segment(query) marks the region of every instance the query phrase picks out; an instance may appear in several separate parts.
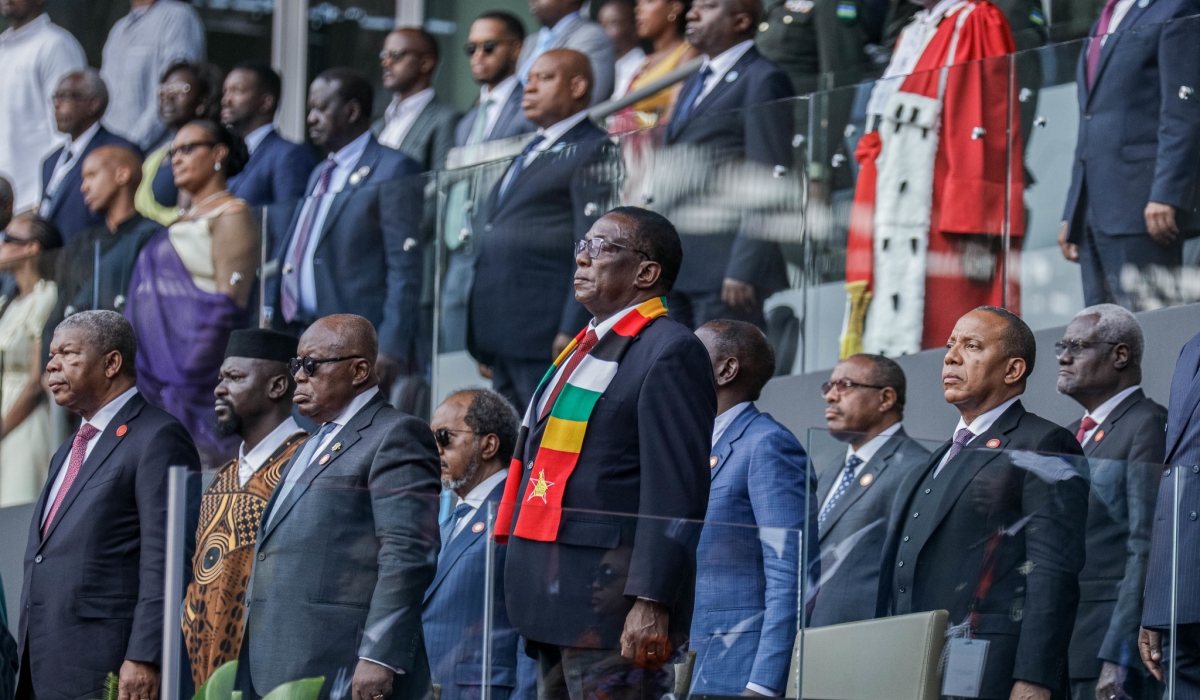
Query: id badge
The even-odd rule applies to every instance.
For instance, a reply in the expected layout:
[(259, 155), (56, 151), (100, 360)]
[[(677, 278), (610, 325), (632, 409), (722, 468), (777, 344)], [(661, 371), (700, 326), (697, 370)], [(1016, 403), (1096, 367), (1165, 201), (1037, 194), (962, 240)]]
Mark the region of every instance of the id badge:
[(986, 640), (958, 637), (949, 640), (941, 694), (947, 696), (974, 698), (979, 696), (983, 673), (986, 663), (987, 652), (990, 642)]

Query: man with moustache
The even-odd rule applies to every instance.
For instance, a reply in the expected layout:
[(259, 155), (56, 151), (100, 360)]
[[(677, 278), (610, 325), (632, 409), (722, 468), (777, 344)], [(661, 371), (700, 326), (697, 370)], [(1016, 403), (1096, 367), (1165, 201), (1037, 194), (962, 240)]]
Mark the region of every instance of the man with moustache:
[[(1080, 462), (1049, 455), (1082, 456), (1080, 445), (1068, 431), (1025, 410), (1020, 401), (1034, 365), (1036, 343), (1032, 332), (1020, 318), (1005, 309), (982, 306), (960, 317), (949, 339), (941, 376), (945, 399), (961, 413), (954, 437), (902, 482), (894, 503), (882, 557), (877, 617), (948, 609), (952, 626), (946, 665), (967, 670), (943, 684), (942, 694), (1005, 700), (1046, 700), (1067, 697), (1067, 651), (1079, 596), (1078, 575), (1084, 564), (1084, 534), (1089, 488)], [(979, 674), (979, 683), (953, 680)]]
[(285, 466), (279, 484), (263, 512), (248, 589), (243, 642), (239, 658), (237, 687), (248, 700), (259, 698), (287, 681), (323, 675), (320, 700), (327, 700), (335, 689), (358, 700), (420, 700), (431, 690), (421, 623), (422, 599), (435, 574), (437, 553), (438, 461), (434, 437), (425, 423), (390, 406), (380, 391), (375, 361), (379, 342), (373, 326), (363, 317), (342, 313), (317, 319), (303, 334), (288, 368), (297, 385), (292, 401), (301, 414), (320, 426)]
[(236, 659), (241, 645), (246, 587), (251, 571), (258, 523), (288, 461), (307, 436), (291, 415), (294, 384), (286, 365), (296, 354), (297, 340), (291, 336), (264, 329), (235, 330), (230, 336), (215, 391), (216, 432), (222, 437), (237, 435), (243, 439), (237, 458), (220, 467), (201, 498), (201, 518), (196, 533), (196, 554), (192, 562), (193, 579), (187, 590), (182, 613), (182, 627), (194, 684), (198, 689), (216, 669), (228, 661)]

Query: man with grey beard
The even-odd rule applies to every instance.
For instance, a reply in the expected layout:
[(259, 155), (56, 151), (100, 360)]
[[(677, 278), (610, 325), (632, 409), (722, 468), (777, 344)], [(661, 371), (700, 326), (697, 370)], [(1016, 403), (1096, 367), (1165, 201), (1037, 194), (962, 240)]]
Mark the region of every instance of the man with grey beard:
[[(461, 499), (447, 522), (441, 526), (442, 544), (436, 575), (425, 595), (422, 619), (433, 684), (441, 684), (441, 700), (466, 700), (479, 695), (479, 677), (465, 677), (456, 670), (466, 666), (479, 668), (482, 663), (482, 639), (486, 568), (485, 557), (490, 538), (486, 533), (489, 516), (503, 495), (505, 480), (518, 437), (519, 420), (508, 400), (489, 389), (466, 389), (450, 395), (432, 414), (431, 425), (439, 451), (442, 484)], [(507, 547), (498, 544), (495, 551), (492, 692), (493, 700), (533, 700), (536, 692), (536, 671), (508, 620), (503, 597), (503, 569)]]
[(1086, 533), (1086, 563), (1079, 577), (1081, 594), (1069, 655), (1072, 700), (1138, 700), (1162, 695), (1162, 689), (1138, 663), (1138, 633), (1157, 490), (1165, 448), (1166, 409), (1146, 396), (1140, 387), (1144, 337), (1134, 314), (1115, 304), (1100, 304), (1083, 309), (1066, 328), (1063, 339), (1054, 345), (1059, 365), (1057, 390), (1078, 402), (1088, 413), (1070, 425), (1088, 458), (1092, 482)]

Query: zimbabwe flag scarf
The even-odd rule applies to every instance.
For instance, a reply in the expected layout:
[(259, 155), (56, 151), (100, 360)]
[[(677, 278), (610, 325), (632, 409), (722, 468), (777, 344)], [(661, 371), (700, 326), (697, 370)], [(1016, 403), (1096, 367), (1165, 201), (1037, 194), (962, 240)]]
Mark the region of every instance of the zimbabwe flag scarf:
[[(537, 422), (537, 403), (541, 392), (554, 377), (559, 367), (568, 359), (588, 330), (583, 329), (558, 357), (543, 378), (524, 416), (495, 524), (495, 540), (501, 544), (507, 543), (509, 533), (526, 539), (549, 542), (556, 539), (561, 517), (563, 493), (577, 462), (593, 408), (616, 374), (620, 361), (640, 331), (654, 319), (667, 314), (665, 298), (657, 296), (628, 311), (579, 363), (563, 387), (551, 409), (529, 479), (524, 478), (525, 449), (531, 429)], [(514, 528), (511, 523), (522, 481), (527, 481), (520, 514)]]

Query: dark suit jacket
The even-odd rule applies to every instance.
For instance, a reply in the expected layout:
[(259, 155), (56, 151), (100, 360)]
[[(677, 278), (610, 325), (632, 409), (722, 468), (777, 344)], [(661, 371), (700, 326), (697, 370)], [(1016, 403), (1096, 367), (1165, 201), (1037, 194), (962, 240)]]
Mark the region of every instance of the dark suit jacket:
[(1200, 14), (1200, 0), (1153, 0), (1147, 4), (1135, 3), (1101, 50), (1094, 86), (1089, 91), (1085, 71), (1088, 50), (1086, 42), (1080, 55), (1077, 71), (1078, 98), (1081, 114), (1072, 178), (1063, 217), (1070, 227), (1071, 240), (1080, 241), (1084, 221), (1100, 232), (1112, 235), (1148, 235), (1143, 212), (1148, 201), (1163, 202), (1181, 210), (1177, 222), (1184, 230), (1196, 230), (1195, 212), (1200, 167), (1200, 95), (1187, 96), (1181, 91), (1199, 88), (1200, 56), (1194, 49), (1200, 42), (1200, 21), (1190, 15)]
[[(65, 243), (69, 243), (80, 231), (93, 226), (104, 224), (105, 218), (103, 214), (93, 214), (86, 205), (81, 190), (83, 161), (92, 151), (105, 146), (118, 146), (126, 148), (140, 157), (142, 153), (138, 147), (127, 140), (108, 131), (102, 125), (91, 140), (80, 157), (76, 159), (55, 192), (50, 204), (50, 209), (47, 216), (58, 228)], [(42, 192), (46, 191), (55, 167), (64, 150), (65, 146), (55, 151), (42, 162)]]
[[(814, 627), (875, 618), (880, 575), (880, 559), (892, 506), (898, 488), (911, 472), (920, 468), (928, 461), (929, 451), (909, 438), (902, 428), (889, 438), (863, 467), (859, 477), (830, 511), (819, 530), (820, 568), (810, 594), (815, 596), (810, 625)], [(816, 507), (819, 512), (831, 489), (841, 480), (846, 453), (844, 447), (825, 465), (815, 465), (819, 471)], [(861, 482), (868, 474), (872, 478), (865, 487)]]
[[(380, 351), (406, 362), (414, 352), (417, 333), (417, 311), (421, 288), (422, 256), (420, 226), (422, 207), (420, 165), (410, 157), (370, 139), (353, 171), (369, 170), (356, 184), (349, 182), (334, 197), (320, 231), (314, 261), (317, 298), (316, 317), (348, 312), (366, 317), (378, 330)], [(286, 235), (275, 252), (282, 266), (293, 238), (297, 233), (303, 208), (297, 207)], [(286, 329), (280, 306), (280, 283), (278, 275), (271, 280), (267, 296), (272, 300), (274, 325)], [(319, 168), (310, 177), (307, 193), (312, 193), (319, 177)]]
[[(751, 47), (681, 123), (669, 123), (665, 130), (667, 145), (692, 145), (709, 149), (719, 161), (747, 161), (770, 167), (779, 166), (790, 168), (792, 164), (793, 105), (789, 102), (765, 105), (794, 96), (790, 80), (786, 74)], [(719, 291), (724, 278), (729, 277), (753, 284), (759, 292), (759, 300), (787, 286), (786, 267), (778, 244), (750, 237), (752, 232), (743, 226), (738, 231), (725, 234), (690, 235), (681, 230), (685, 258), (674, 288), (683, 292)], [(698, 73), (683, 83), (679, 94), (684, 95), (700, 77)]]
[[(1068, 647), (1079, 596), (1078, 574), (1084, 563), (1084, 537), (1088, 492), (1082, 459), (1065, 460), (1054, 455), (1082, 456), (1080, 446), (1068, 431), (1026, 411), (1018, 400), (946, 466), (938, 478), (949, 479), (941, 502), (927, 503), (920, 487), (948, 450), (950, 443), (937, 450), (923, 467), (912, 471), (900, 486), (891, 516), (881, 564), (878, 616), (948, 609), (951, 624), (959, 624), (978, 612), (974, 635), (990, 642), (980, 693), (981, 698), (1006, 699), (1016, 679), (1050, 688), (1056, 696), (1065, 697)], [(909, 522), (932, 528), (927, 536), (901, 541)], [(915, 514), (933, 520), (918, 523)]]
[[(1137, 639), (1157, 488), (1163, 456), (1167, 410), (1137, 390), (1120, 403), (1082, 446), (1090, 468), (1091, 485), (1086, 538), (1086, 563), (1080, 575), (1080, 602), (1070, 649), (1071, 678), (1098, 678), (1103, 660), (1140, 670)], [(1067, 430), (1077, 433), (1081, 421), (1075, 421)]]
[[(397, 149), (420, 163), (424, 172), (443, 170), (449, 150), (455, 146), (455, 131), (462, 114), (455, 109), (434, 99), (423, 108)], [(386, 125), (385, 118), (381, 117), (372, 124), (372, 133), (378, 139)]]
[(22, 653), (28, 655), (34, 693), (42, 700), (86, 699), (100, 696), (107, 673), (116, 673), (125, 659), (161, 665), (168, 467), (182, 465), (199, 472), (199, 456), (185, 428), (174, 418), (151, 404), (138, 392), (118, 411), (100, 437), (64, 498), (44, 540), (40, 532), (48, 495), (59, 471), (66, 467), (74, 436), (64, 442), (51, 461), (48, 478), (33, 513), (24, 563), (24, 580), (18, 641)]
[(503, 176), (497, 182), (473, 225), (479, 250), (470, 300), (468, 348), (476, 359), (487, 364), (498, 356), (552, 362), (551, 348), (556, 333), (576, 334), (591, 317), (574, 298), (573, 277), (576, 266), (573, 245), (585, 236), (592, 224), (608, 207), (612, 185), (597, 169), (615, 151), (605, 133), (585, 118), (523, 169), (500, 198)]
[[(521, 105), (523, 92), (519, 83), (512, 91), (508, 99), (502, 107), (500, 114), (498, 118), (486, 140), (499, 140), (536, 131), (537, 127), (525, 118)], [(478, 101), (462, 118), (458, 123), (455, 132), (455, 146), (466, 146), (478, 114)]]
[[(670, 609), (670, 630), (676, 650), (686, 638), (691, 622), (695, 584), (695, 554), (709, 493), (709, 451), (716, 410), (711, 364), (706, 351), (693, 332), (664, 316), (647, 325), (628, 348), (612, 380), (591, 413), (578, 462), (563, 493), (561, 523), (554, 543), (510, 537), (505, 568), (505, 599), (511, 623), (526, 640), (554, 645), (617, 650), (625, 619), (637, 596), (660, 602)], [(547, 423), (541, 420), (529, 433), (522, 484), (526, 484)], [(624, 592), (623, 601), (597, 601), (595, 587)], [(603, 562), (612, 565), (612, 580), (597, 581)], [(518, 521), (522, 506), (518, 502), (513, 523)]]
[[(437, 526), (439, 475), (437, 451), (428, 425), (389, 406), (378, 394), (343, 426), (300, 477), (272, 520), (269, 516), (279, 494), (278, 488), (265, 509), (255, 549), (256, 560), (247, 592), (245, 638), (239, 663), (239, 688), (262, 696), (282, 683), (306, 677), (325, 676), (321, 699), (328, 698), (341, 668), (349, 679), (360, 656), (406, 672), (397, 678), (393, 698), (419, 700), (429, 691), (429, 674), (420, 616), (422, 598), (435, 573), (439, 542)], [(302, 454), (302, 445), (282, 472), (281, 485)]]
[(315, 165), (313, 153), (306, 145), (290, 142), (272, 129), (254, 151), (243, 170), (228, 181), (228, 188), (233, 195), (245, 201), (252, 207), (256, 207), (296, 201), (303, 197), (307, 190), (307, 183)]
[[(1170, 468), (1164, 469), (1158, 493), (1143, 607), (1142, 626), (1158, 629), (1168, 629), (1171, 621), (1173, 544), (1173, 535), (1178, 534), (1178, 555), (1177, 624), (1200, 624), (1200, 521), (1195, 516), (1200, 498), (1200, 437), (1200, 341), (1198, 334), (1186, 343), (1180, 354), (1173, 374), (1168, 410), (1165, 463)], [(1176, 528), (1173, 516), (1177, 479), (1179, 486), (1180, 517)]]

